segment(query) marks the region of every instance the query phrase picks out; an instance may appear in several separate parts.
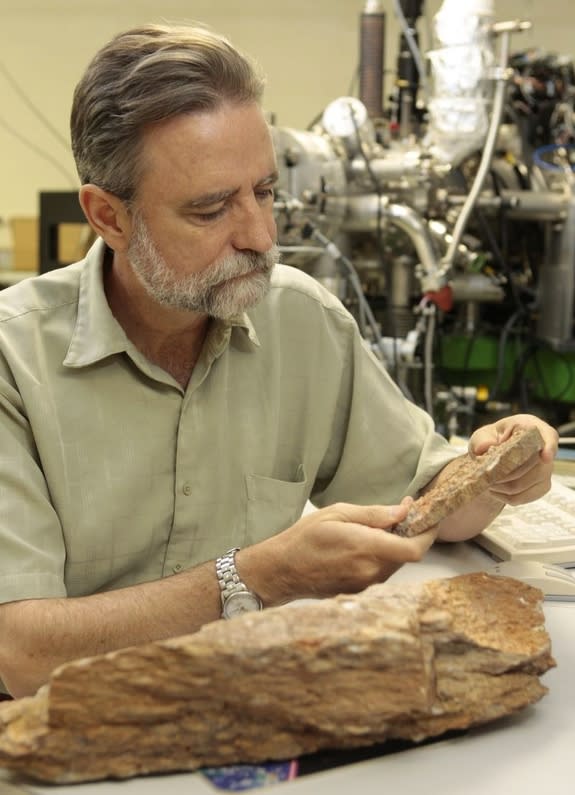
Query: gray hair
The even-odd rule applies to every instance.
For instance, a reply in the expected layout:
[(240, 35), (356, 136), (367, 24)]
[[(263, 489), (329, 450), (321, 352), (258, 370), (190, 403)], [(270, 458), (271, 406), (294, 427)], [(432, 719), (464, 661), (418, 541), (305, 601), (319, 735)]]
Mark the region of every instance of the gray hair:
[(261, 101), (264, 82), (253, 64), (224, 38), (201, 27), (150, 25), (120, 33), (99, 51), (88, 66), (74, 93), (71, 115), (71, 131), (72, 147), (81, 182), (95, 184), (128, 202), (133, 200), (142, 171), (141, 152), (142, 136), (148, 126), (181, 114), (216, 110), (226, 101), (242, 104)]

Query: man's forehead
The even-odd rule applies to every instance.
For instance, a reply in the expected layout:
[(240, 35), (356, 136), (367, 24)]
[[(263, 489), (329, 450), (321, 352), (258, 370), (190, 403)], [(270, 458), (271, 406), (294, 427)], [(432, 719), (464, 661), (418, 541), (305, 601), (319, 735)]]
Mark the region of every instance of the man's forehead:
[(262, 141), (271, 138), (270, 128), (259, 105), (254, 103), (247, 105), (235, 105), (225, 102), (222, 106), (206, 111), (179, 114), (151, 124), (143, 131), (142, 140), (144, 147), (155, 150), (165, 142), (168, 146), (179, 143), (183, 144), (192, 140), (196, 146), (225, 145), (230, 144), (244, 136), (256, 137)]
[(199, 114), (183, 114), (153, 125), (146, 130), (142, 139), (141, 161), (143, 178), (161, 178), (163, 174), (171, 179), (173, 183), (184, 181), (193, 187), (193, 198), (201, 199), (206, 194), (231, 191), (248, 178), (252, 181), (254, 186), (277, 180), (277, 169), (274, 148), (268, 125), (259, 106), (226, 108)]

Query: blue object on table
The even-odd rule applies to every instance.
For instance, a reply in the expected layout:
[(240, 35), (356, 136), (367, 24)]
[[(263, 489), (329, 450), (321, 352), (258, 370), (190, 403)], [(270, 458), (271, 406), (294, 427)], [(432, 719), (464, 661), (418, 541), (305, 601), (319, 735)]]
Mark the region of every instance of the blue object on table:
[(201, 769), (202, 774), (207, 777), (212, 785), (218, 789), (227, 791), (240, 792), (271, 785), (279, 782), (292, 780), (297, 776), (298, 766), (297, 759), (285, 762), (271, 762), (258, 765), (246, 765), (226, 766)]

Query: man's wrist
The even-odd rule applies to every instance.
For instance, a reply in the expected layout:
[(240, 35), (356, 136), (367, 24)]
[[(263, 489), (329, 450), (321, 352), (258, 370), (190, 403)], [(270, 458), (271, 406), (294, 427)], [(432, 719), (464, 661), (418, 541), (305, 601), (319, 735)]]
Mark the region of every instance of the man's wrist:
[(227, 619), (246, 612), (260, 611), (263, 607), (262, 602), (259, 596), (246, 585), (240, 577), (235, 564), (235, 555), (239, 548), (232, 548), (216, 560), (216, 574), (219, 586), (222, 609), (221, 617)]

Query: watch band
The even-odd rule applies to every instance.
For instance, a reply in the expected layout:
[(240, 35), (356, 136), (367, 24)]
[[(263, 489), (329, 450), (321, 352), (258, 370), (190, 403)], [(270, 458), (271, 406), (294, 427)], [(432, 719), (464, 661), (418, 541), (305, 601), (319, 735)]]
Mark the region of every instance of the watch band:
[(263, 606), (259, 597), (245, 585), (240, 578), (235, 565), (235, 555), (239, 548), (232, 548), (216, 560), (216, 572), (221, 593), (222, 611), (222, 618), (228, 618), (246, 612), (262, 610)]

